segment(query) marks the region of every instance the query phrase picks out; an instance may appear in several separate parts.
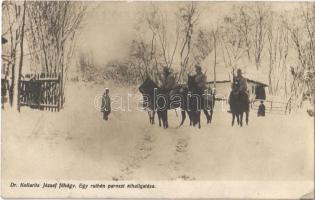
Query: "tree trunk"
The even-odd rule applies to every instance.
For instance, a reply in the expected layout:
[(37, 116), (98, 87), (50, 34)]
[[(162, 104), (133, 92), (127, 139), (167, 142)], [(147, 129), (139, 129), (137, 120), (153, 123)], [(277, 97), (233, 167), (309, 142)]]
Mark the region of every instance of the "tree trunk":
[(272, 56), (272, 51), (270, 54), (270, 59), (268, 76), (269, 90), (270, 94), (273, 94), (272, 78), (273, 61)]
[(23, 8), (23, 15), (22, 22), (21, 33), (20, 50), (20, 56), (19, 65), (18, 76), (17, 99), (16, 97), (17, 103), (17, 109), (20, 113), (20, 95), (21, 83), (21, 79), (23, 63), (23, 58), (24, 54), (23, 50), (24, 40), (24, 33), (25, 21), (26, 5), (26, 1), (24, 1)]
[(216, 37), (216, 33), (213, 32), (214, 46), (214, 64), (213, 68), (214, 76), (214, 87), (216, 90), (216, 71), (217, 57), (216, 52), (217, 54), (216, 50), (217, 52), (216, 45), (217, 40)]
[(11, 83), (9, 89), (9, 102), (11, 107), (13, 106), (14, 96), (14, 90), (15, 86), (14, 88), (15, 82), (15, 59), (14, 57), (14, 62), (12, 63), (11, 78)]

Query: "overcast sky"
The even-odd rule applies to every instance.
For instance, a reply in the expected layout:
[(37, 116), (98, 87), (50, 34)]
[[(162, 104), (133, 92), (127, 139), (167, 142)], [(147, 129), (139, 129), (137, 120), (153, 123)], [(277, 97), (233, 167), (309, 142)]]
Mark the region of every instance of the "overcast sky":
[[(135, 36), (135, 25), (141, 13), (150, 6), (151, 2), (88, 2), (88, 11), (81, 31), (77, 51), (90, 52), (94, 55), (97, 62), (105, 65), (109, 61), (115, 59), (122, 59), (127, 55), (130, 42)], [(199, 9), (201, 13), (200, 18), (200, 26), (207, 27), (215, 26), (218, 20), (229, 14), (233, 5), (241, 4), (237, 2), (198, 2)], [(168, 15), (168, 20), (172, 20), (174, 18), (174, 14), (177, 10), (179, 5), (185, 2), (154, 2), (164, 14)], [(272, 3), (272, 9), (281, 11), (286, 10), (291, 10), (300, 6), (296, 3)]]

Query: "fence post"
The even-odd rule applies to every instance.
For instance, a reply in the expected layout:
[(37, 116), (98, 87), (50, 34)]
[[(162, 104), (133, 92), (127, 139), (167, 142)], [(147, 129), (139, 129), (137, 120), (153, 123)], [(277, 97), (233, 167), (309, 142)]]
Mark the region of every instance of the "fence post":
[(60, 103), (61, 105), (61, 81), (60, 74), (58, 74), (58, 88), (59, 86), (58, 91), (58, 95), (57, 93), (58, 97), (57, 95), (58, 107), (58, 113), (60, 111), (61, 107)]

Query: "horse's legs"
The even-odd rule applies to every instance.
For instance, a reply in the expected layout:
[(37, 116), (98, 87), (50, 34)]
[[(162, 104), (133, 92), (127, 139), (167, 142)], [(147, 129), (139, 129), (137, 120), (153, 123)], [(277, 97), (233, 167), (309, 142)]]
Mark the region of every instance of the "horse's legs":
[(163, 113), (164, 113), (164, 125), (165, 123), (164, 128), (168, 128), (168, 114), (166, 109)]
[(240, 125), (240, 123), (239, 114), (236, 114), (237, 122), (238, 125)]
[(160, 128), (161, 126), (161, 119), (163, 121), (162, 115), (161, 111), (157, 111), (158, 118), (159, 124)]
[(206, 116), (207, 120), (207, 124), (211, 122), (210, 120), (210, 116), (207, 109), (203, 109), (203, 111)]
[(161, 115), (161, 119), (162, 123), (164, 129), (166, 129), (166, 116), (164, 111), (160, 111)]
[(235, 116), (234, 112), (233, 114), (232, 112), (232, 126), (234, 126)]
[(213, 109), (210, 110), (210, 114), (209, 123), (213, 122), (212, 121), (213, 111)]
[(249, 111), (246, 111), (246, 125), (248, 125), (249, 117)]
[(243, 122), (242, 124), (243, 118), (243, 112), (241, 112), (240, 115), (240, 125), (242, 128)]
[(190, 126), (195, 126), (196, 122), (196, 113), (192, 111), (189, 111), (190, 115), (189, 113), (190, 119)]
[(155, 124), (155, 118), (154, 120), (155, 115), (155, 111), (151, 110), (149, 111), (148, 112), (150, 123), (151, 125)]
[(192, 111), (190, 111), (191, 119), (191, 126), (195, 126), (196, 120), (196, 113)]
[(150, 111), (148, 111), (149, 121), (151, 125), (152, 123), (152, 121)]
[(214, 110), (215, 102), (215, 96), (213, 96), (211, 104), (210, 117), (210, 124), (212, 122), (213, 110)]
[(153, 109), (152, 114), (152, 124), (155, 124), (155, 111)]
[(186, 113), (184, 112), (187, 112), (183, 110), (181, 111), (182, 119), (182, 120), (179, 126), (179, 127), (182, 126), (186, 118)]
[(188, 111), (187, 109), (188, 118), (189, 118), (190, 125), (191, 127), (192, 123), (191, 111)]
[(199, 111), (197, 111), (198, 127), (200, 130), (201, 127), (201, 112)]

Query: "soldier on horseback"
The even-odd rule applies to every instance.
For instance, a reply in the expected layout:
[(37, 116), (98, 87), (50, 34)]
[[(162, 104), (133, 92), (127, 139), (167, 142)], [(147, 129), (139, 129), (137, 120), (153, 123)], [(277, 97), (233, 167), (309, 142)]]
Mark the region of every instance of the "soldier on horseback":
[[(211, 90), (207, 88), (207, 78), (206, 74), (202, 72), (202, 70), (201, 66), (197, 65), (195, 65), (195, 69), (196, 73), (193, 77), (193, 81), (195, 86), (195, 89), (190, 92), (197, 94), (199, 97), (199, 101), (194, 103), (197, 104), (193, 106), (197, 106), (197, 111), (203, 110), (203, 111), (207, 118), (207, 123), (211, 123), (213, 111), (213, 108), (215, 99), (213, 94)], [(199, 116), (199, 127), (200, 125), (200, 114)], [(207, 112), (210, 111), (210, 114)]]
[(203, 94), (203, 93), (206, 88), (206, 83), (207, 79), (206, 75), (202, 72), (201, 66), (197, 65), (195, 65), (196, 76), (195, 74), (194, 79), (194, 80), (198, 88), (198, 94)]
[(236, 75), (235, 80), (238, 84), (238, 87), (236, 93), (237, 93), (243, 97), (243, 100), (246, 100), (248, 104), (249, 102), (249, 96), (247, 88), (247, 82), (246, 77), (245, 79), (242, 75), (242, 73), (241, 69), (238, 69), (237, 72), (237, 77)]
[(161, 89), (164, 90), (170, 97), (175, 91), (175, 90), (178, 86), (174, 73), (168, 68), (170, 67), (165, 66), (164, 68), (163, 66), (163, 71), (159, 78), (160, 84)]
[[(237, 74), (234, 78), (233, 76), (232, 90), (230, 95), (229, 96), (229, 104), (231, 104), (231, 94), (238, 95), (240, 95), (242, 100), (246, 101), (245, 102), (249, 103), (249, 96), (247, 88), (247, 79), (242, 76), (242, 72), (241, 69), (239, 69), (237, 70)], [(229, 110), (228, 112), (230, 112)]]

